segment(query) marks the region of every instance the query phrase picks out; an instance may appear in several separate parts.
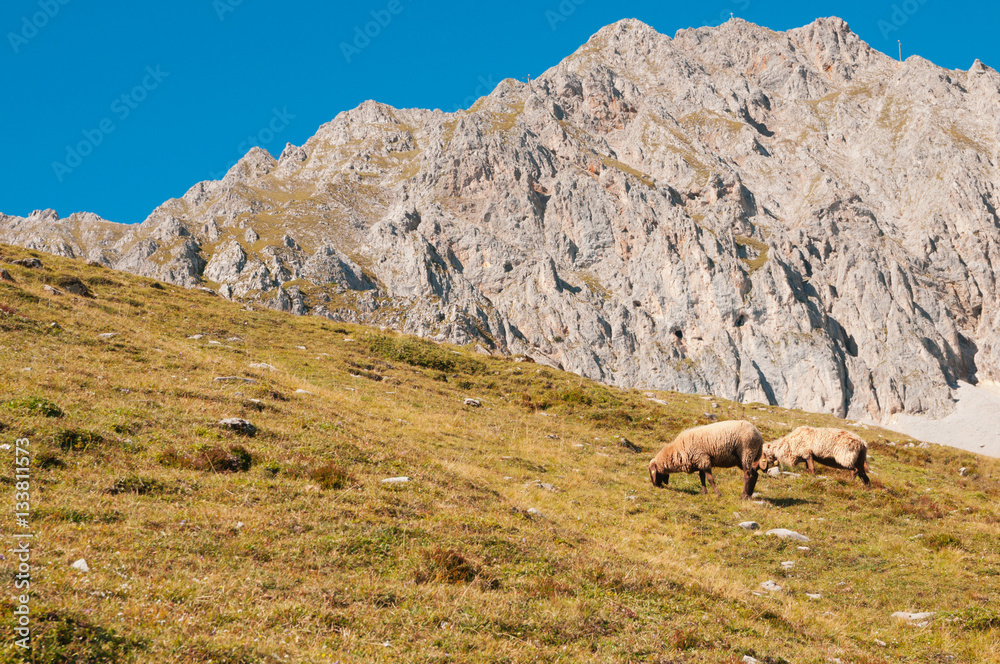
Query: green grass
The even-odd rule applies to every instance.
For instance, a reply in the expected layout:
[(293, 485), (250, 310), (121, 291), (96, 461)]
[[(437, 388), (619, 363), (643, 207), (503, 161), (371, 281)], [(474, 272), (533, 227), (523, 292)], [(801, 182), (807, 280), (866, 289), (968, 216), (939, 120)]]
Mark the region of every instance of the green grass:
[[(904, 436), (819, 415), (657, 391), (658, 405), (637, 391), (616, 389), (549, 368), (318, 318), (252, 311), (195, 290), (149, 288), (150, 280), (2, 245), (2, 258), (37, 256), (50, 268), (85, 281), (95, 297), (51, 296), (42, 289), (47, 273), (6, 265), (17, 283), (1, 285), (0, 344), (0, 443), (32, 440), (32, 610), (36, 662), (737, 662), (747, 653), (765, 662), (983, 661), (1000, 638), (1000, 485), (997, 461), (955, 449), (908, 447)], [(821, 468), (819, 477), (760, 478), (760, 503), (739, 501), (741, 478), (733, 469), (716, 473), (723, 498), (698, 495), (696, 476), (674, 476), (666, 489), (651, 488), (645, 467), (650, 457), (682, 429), (711, 419), (750, 418), (770, 440), (801, 424), (845, 426), (869, 440), (873, 489), (865, 490), (845, 472)], [(810, 536), (809, 548), (737, 528), (744, 519)], [(910, 627), (888, 617), (893, 611), (939, 610), (927, 627)], [(244, 417), (259, 429), (249, 438), (216, 425), (224, 417)], [(0, 662), (23, 661), (6, 627)], [(12, 457), (7, 457), (1, 483), (12, 507), (14, 496)], [(769, 578), (785, 588), (774, 595), (759, 588)], [(216, 382), (215, 376), (240, 376), (256, 382)], [(410, 476), (408, 484), (383, 484), (382, 478)], [(13, 611), (13, 590), (5, 596), (5, 616)], [(90, 574), (69, 568), (85, 557)]]

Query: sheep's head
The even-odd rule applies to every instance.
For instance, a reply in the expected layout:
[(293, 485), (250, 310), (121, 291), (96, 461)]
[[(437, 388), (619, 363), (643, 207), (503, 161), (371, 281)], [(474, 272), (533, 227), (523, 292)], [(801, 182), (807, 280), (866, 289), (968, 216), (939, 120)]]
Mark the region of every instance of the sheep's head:
[(767, 471), (770, 467), (778, 465), (776, 455), (773, 444), (769, 443), (765, 443), (763, 446), (761, 456), (758, 465), (759, 470)]
[(654, 461), (649, 464), (649, 473), (652, 484), (657, 487), (661, 487), (669, 482), (669, 473), (662, 471)]

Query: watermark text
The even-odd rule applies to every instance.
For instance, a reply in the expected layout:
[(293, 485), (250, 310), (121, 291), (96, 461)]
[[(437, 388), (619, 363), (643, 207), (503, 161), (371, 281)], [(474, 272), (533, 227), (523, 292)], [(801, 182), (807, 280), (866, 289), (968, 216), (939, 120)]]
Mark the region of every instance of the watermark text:
[[(67, 145), (65, 158), (61, 161), (52, 161), (52, 169), (59, 183), (77, 167), (102, 144), (106, 137), (115, 131), (117, 127), (113, 118), (109, 116), (100, 120), (94, 128), (81, 130), (82, 139), (73, 144)], [(120, 121), (124, 121), (170, 74), (157, 67), (147, 66), (141, 82), (116, 98), (110, 105), (110, 112)]]
[(38, 0), (37, 4), (39, 11), (23, 16), (18, 32), (8, 32), (7, 38), (15, 54), (19, 53), (21, 48), (37, 35), (60, 11), (62, 7), (68, 4), (71, 0)]
[(16, 646), (25, 649), (30, 649), (31, 623), (30, 603), (31, 575), (31, 556), (30, 541), (33, 535), (28, 532), (30, 528), (30, 502), (31, 498), (30, 481), (30, 440), (22, 438), (15, 441), (15, 487), (14, 502), (15, 534), (10, 537), (18, 544), (9, 550), (18, 566), (13, 576), (15, 590), (19, 592), (15, 598), (13, 615)]

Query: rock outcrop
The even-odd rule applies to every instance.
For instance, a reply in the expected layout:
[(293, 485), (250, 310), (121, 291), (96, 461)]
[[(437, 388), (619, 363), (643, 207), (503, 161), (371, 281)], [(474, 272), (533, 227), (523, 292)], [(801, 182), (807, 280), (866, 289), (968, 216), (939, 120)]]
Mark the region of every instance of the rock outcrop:
[(615, 385), (670, 389), (881, 420), (900, 412), (945, 415), (958, 381), (1000, 380), (1000, 219), (996, 213), (1000, 74), (977, 61), (969, 71), (945, 70), (914, 55), (901, 63), (868, 47), (840, 19), (827, 18), (782, 34), (735, 18), (719, 27), (681, 30), (672, 39), (633, 19), (604, 27), (570, 57), (529, 83), (507, 79), (465, 112), (396, 109), (372, 101), (339, 115), (302, 146), (287, 145), (278, 160), (255, 147), (219, 181), (203, 182), (155, 209), (142, 224), (124, 227), (81, 212), (62, 220), (50, 209), (21, 218), (0, 216), (0, 241), (88, 260), (186, 286), (204, 285), (229, 298), (347, 321), (386, 325), (439, 340), (479, 344), (492, 352), (524, 354)]

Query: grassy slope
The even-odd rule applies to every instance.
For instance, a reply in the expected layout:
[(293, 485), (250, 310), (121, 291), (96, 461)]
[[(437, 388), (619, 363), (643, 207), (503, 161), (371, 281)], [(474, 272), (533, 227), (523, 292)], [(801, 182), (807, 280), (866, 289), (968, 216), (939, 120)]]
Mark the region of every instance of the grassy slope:
[[(36, 661), (346, 662), (583, 661), (730, 662), (749, 654), (767, 662), (977, 661), (1000, 645), (999, 463), (960, 450), (906, 447), (907, 438), (883, 430), (855, 429), (870, 443), (873, 491), (828, 468), (818, 478), (760, 478), (762, 504), (741, 502), (738, 470), (717, 472), (722, 498), (696, 495), (696, 476), (677, 476), (661, 491), (650, 487), (645, 464), (681, 428), (708, 422), (705, 413), (754, 420), (768, 440), (799, 424), (845, 425), (830, 417), (668, 393), (658, 394), (669, 406), (538, 365), (482, 356), (359, 327), (242, 308), (200, 291), (149, 287), (149, 280), (3, 245), (4, 259), (37, 255), (46, 265), (41, 271), (6, 265), (17, 283), (0, 283), (0, 436), (5, 444), (27, 435), (33, 444), (34, 612)], [(741, 520), (797, 530), (811, 537), (809, 547), (740, 529)], [(95, 298), (48, 294), (41, 287), (71, 274), (89, 284)], [(234, 444), (251, 452), (253, 465), (245, 472), (211, 472)], [(261, 431), (249, 439), (220, 429), (215, 422), (232, 415), (251, 419)], [(928, 627), (910, 627), (888, 617), (896, 610), (940, 610)], [(49, 399), (65, 413), (47, 418), (23, 398)], [(13, 509), (11, 455), (3, 466), (4, 493)], [(7, 626), (0, 661), (18, 660)], [(785, 589), (765, 594), (758, 585), (771, 578)], [(81, 556), (91, 565), (89, 575), (69, 568)], [(409, 484), (385, 485), (381, 478), (411, 476)], [(621, 445), (618, 435), (643, 448), (638, 454)], [(466, 395), (482, 399), (481, 409), (463, 405)], [(256, 383), (213, 381), (234, 374)], [(555, 486), (555, 492), (527, 484), (535, 479)], [(250, 362), (266, 362), (277, 369), (251, 369)], [(9, 618), (13, 589), (3, 597)]]

